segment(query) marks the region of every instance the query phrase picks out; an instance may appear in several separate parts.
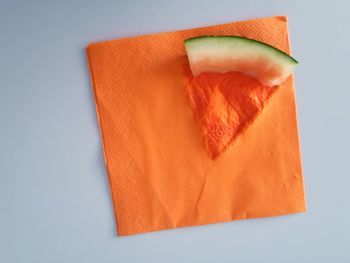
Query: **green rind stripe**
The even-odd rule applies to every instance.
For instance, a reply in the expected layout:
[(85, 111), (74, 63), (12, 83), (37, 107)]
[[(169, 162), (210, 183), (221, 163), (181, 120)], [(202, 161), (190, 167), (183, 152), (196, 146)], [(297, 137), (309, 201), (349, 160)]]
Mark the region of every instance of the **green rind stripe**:
[(236, 40), (243, 41), (251, 44), (253, 43), (256, 45), (265, 46), (263, 47), (268, 48), (275, 53), (286, 58), (287, 58), (293, 62), (293, 63), (298, 64), (298, 61), (292, 57), (288, 54), (268, 44), (253, 39), (237, 36), (213, 36), (205, 35), (207, 36), (202, 36), (190, 38), (185, 40), (184, 42), (186, 46), (191, 45), (197, 43), (198, 40), (200, 44), (200, 40), (207, 39), (219, 39)]

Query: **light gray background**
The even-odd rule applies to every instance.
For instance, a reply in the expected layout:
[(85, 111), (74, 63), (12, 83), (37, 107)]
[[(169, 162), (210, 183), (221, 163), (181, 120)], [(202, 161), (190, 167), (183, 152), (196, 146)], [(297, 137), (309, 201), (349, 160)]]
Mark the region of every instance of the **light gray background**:
[[(160, 1), (28, 1), (0, 0), (0, 262), (269, 262), (350, 262), (350, 169), (349, 138), (350, 132), (349, 85), (350, 55), (349, 4), (345, 1), (249, 1), (245, 0), (237, 1)], [(300, 63), (295, 76), (302, 153), (308, 212), (303, 214), (256, 220), (249, 220), (151, 233), (123, 238), (116, 236), (113, 212), (108, 185), (84, 49), (89, 42), (150, 33), (188, 28), (273, 15), (288, 15), (293, 52)]]

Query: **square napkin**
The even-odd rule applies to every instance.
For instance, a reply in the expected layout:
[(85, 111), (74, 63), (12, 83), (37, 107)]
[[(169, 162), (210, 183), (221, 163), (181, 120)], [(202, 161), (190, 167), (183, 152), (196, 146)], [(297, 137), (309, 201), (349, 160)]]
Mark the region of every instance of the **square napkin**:
[(183, 41), (188, 38), (203, 35), (237, 35), (263, 41), (290, 54), (290, 50), (286, 16), (265, 18), (194, 29), (127, 38), (91, 44), (87, 47), (87, 52), (107, 171), (109, 178), (118, 232), (120, 236), (173, 228), (206, 224), (241, 219), (275, 216), (305, 211), (305, 205), (296, 116), (295, 99), (293, 81), (291, 77), (275, 92), (260, 114), (229, 148), (214, 160), (209, 157), (203, 145), (200, 129), (194, 118), (189, 102), (184, 74), (184, 66), (187, 62)]

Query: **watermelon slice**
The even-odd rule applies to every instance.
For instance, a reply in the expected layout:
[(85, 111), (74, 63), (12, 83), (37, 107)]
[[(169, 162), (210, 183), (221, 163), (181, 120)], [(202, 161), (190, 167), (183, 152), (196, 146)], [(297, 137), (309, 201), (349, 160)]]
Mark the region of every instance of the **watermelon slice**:
[(262, 42), (247, 38), (236, 36), (201, 36), (185, 40), (185, 45), (192, 73), (195, 76), (205, 72), (210, 72), (223, 73), (233, 71), (240, 72), (255, 78), (259, 80), (263, 85), (271, 87), (282, 84), (292, 72), (294, 68), (298, 63), (297, 61), (286, 53), (276, 48)]

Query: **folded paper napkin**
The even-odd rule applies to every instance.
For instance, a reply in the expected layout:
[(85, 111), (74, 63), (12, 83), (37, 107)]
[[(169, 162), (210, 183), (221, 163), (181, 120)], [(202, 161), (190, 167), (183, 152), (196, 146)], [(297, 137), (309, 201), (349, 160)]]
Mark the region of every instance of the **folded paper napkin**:
[[(87, 49), (88, 58), (104, 151), (119, 235), (127, 235), (172, 228), (199, 225), (233, 220), (281, 215), (306, 211), (299, 148), (293, 81), (291, 77), (281, 86), (267, 90), (263, 87), (246, 91), (231, 87), (242, 76), (226, 74), (222, 83), (214, 89), (208, 75), (193, 79), (189, 72), (183, 41), (188, 38), (203, 35), (237, 35), (263, 41), (290, 54), (286, 17), (271, 17), (208, 27), (121, 39), (99, 43), (90, 44)], [(220, 137), (210, 136), (203, 139), (203, 132), (210, 131), (213, 116), (220, 117), (221, 111), (217, 110), (207, 118), (207, 111), (203, 114), (203, 107), (198, 107), (202, 91), (208, 92), (215, 106), (238, 101), (253, 95), (259, 97), (258, 103), (245, 102), (236, 115), (245, 121), (223, 127)], [(228, 129), (236, 125), (234, 131)]]

